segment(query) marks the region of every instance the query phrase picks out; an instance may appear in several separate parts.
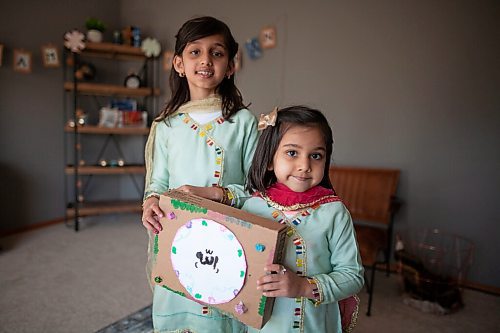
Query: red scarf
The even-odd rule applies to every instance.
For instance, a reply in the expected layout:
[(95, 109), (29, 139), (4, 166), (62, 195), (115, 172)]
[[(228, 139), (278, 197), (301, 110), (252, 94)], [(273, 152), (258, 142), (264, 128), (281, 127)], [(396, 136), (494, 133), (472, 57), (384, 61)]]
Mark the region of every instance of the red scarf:
[(285, 209), (296, 210), (294, 209), (309, 207), (317, 204), (321, 204), (340, 200), (333, 189), (328, 189), (318, 185), (304, 192), (297, 192), (293, 191), (283, 184), (279, 183), (275, 183), (268, 188), (265, 193), (256, 193), (267, 201), (275, 203)]

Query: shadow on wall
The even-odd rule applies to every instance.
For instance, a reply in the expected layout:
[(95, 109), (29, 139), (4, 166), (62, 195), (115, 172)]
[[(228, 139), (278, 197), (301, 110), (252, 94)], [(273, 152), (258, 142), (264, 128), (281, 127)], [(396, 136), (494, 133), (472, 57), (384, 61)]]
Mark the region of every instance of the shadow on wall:
[(0, 164), (1, 185), (0, 188), (0, 236), (14, 230), (24, 227), (29, 224), (28, 215), (28, 208), (30, 207), (30, 203), (26, 201), (29, 197), (27, 192), (28, 190), (28, 186), (25, 182), (26, 178), (21, 175), (19, 171), (12, 167), (6, 165)]

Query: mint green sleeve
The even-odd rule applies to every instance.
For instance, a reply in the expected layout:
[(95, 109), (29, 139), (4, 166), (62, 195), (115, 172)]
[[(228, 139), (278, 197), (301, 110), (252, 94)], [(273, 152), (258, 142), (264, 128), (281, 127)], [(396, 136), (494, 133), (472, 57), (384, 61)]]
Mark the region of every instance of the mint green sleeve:
[(359, 292), (363, 286), (364, 282), (363, 274), (364, 270), (360, 257), (353, 224), (350, 214), (345, 207), (334, 214), (334, 222), (333, 229), (329, 237), (329, 248), (331, 255), (330, 261), (334, 271), (327, 274), (320, 274), (311, 276), (317, 284), (320, 295), (320, 299), (318, 303), (329, 303), (336, 302)]
[(168, 151), (166, 143), (167, 141), (166, 135), (167, 127), (161, 123), (156, 126), (155, 130), (147, 140), (153, 140), (151, 144), (152, 158), (151, 162), (148, 166), (150, 174), (149, 180), (145, 183), (145, 193), (144, 198), (146, 198), (152, 194), (161, 194), (165, 192), (169, 189), (168, 157)]
[(245, 190), (245, 185), (249, 170), (252, 163), (254, 154), (259, 136), (259, 132), (257, 130), (257, 119), (253, 115), (249, 120), (244, 128), (245, 129), (244, 134), (246, 138), (242, 148), (242, 164), (244, 167), (244, 176), (243, 184), (235, 184), (227, 185), (227, 187), (231, 192), (234, 198), (233, 201), (233, 207), (241, 208), (246, 200), (251, 196), (248, 191)]

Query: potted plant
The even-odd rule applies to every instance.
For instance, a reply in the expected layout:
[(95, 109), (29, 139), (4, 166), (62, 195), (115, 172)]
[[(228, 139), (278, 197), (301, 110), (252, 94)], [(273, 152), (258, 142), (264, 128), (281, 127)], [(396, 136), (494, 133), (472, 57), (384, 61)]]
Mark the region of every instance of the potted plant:
[(87, 40), (91, 42), (101, 42), (103, 38), (103, 37), (102, 33), (105, 31), (106, 27), (102, 21), (96, 18), (88, 18), (85, 23), (87, 30)]

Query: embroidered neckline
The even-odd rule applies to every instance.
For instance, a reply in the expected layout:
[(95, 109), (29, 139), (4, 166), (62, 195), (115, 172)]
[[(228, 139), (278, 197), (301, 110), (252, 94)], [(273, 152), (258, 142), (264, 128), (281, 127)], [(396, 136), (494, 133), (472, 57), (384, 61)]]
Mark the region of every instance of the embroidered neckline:
[(260, 196), (266, 201), (268, 205), (279, 210), (284, 211), (293, 211), (306, 208), (312, 207), (316, 207), (323, 203), (339, 201), (341, 200), (335, 195), (327, 195), (308, 203), (299, 203), (292, 205), (285, 206), (278, 203), (274, 201), (270, 198), (264, 193), (259, 193)]
[(204, 113), (216, 111), (220, 111), (222, 107), (222, 98), (218, 95), (211, 95), (205, 99), (190, 101), (180, 106), (178, 110), (173, 114), (184, 113), (184, 114), (191, 113)]

